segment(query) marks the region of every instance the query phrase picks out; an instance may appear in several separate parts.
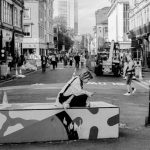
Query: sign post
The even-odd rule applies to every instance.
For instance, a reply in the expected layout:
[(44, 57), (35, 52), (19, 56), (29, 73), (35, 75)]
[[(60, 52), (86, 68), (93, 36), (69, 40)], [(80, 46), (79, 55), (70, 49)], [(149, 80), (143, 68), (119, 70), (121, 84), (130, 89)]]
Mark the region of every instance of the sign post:
[(146, 117), (145, 124), (145, 126), (150, 126), (150, 84), (149, 86), (149, 106), (148, 117)]

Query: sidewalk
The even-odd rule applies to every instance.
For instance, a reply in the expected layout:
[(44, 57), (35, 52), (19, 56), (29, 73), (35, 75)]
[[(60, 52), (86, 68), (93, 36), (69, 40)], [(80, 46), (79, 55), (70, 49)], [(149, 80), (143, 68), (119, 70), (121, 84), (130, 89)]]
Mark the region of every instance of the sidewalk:
[[(10, 74), (9, 74), (5, 77), (0, 77), (0, 83), (1, 83), (14, 79), (19, 78), (16, 76), (16, 72), (15, 68), (11, 68), (13, 69), (11, 70)], [(36, 70), (22, 70), (22, 75), (26, 75), (32, 72), (35, 72)], [(37, 69), (38, 70), (42, 67), (38, 67)]]
[(150, 69), (143, 69), (142, 72), (142, 79), (136, 78), (137, 81), (141, 82), (145, 82), (146, 84), (150, 84)]

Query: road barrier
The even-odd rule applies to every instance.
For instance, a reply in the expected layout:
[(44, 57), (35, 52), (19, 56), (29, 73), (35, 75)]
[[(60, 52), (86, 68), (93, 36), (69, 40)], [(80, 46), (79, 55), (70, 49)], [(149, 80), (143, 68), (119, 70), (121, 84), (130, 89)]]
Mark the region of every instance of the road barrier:
[(95, 139), (112, 138), (118, 138), (119, 134), (119, 109), (117, 106), (113, 105), (103, 102), (91, 102), (91, 107), (86, 107), (78, 108), (80, 107), (71, 108), (64, 110), (63, 108), (59, 108), (51, 103), (32, 103), (6, 104), (8, 105), (2, 104), (0, 106), (0, 144), (7, 143), (23, 143), (55, 141), (78, 140), (84, 139), (85, 140)]

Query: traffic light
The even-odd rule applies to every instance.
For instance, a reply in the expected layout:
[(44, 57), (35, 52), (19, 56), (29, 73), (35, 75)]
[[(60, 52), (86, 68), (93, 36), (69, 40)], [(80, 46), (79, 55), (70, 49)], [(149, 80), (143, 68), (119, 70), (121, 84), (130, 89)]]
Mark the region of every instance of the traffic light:
[(117, 41), (114, 45), (114, 49), (117, 50), (118, 50), (120, 46), (118, 42)]
[(0, 60), (2, 61), (6, 61), (6, 51), (3, 49), (1, 49), (0, 52)]
[(55, 49), (57, 49), (57, 41), (55, 41), (54, 44)]

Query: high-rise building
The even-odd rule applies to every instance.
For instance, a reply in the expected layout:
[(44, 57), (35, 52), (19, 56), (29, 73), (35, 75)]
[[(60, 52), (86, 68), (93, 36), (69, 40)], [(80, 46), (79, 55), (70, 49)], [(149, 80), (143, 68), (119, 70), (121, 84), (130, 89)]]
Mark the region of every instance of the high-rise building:
[(74, 28), (75, 34), (78, 34), (78, 0), (74, 0)]
[(74, 31), (77, 35), (78, 31), (78, 0), (55, 0), (54, 3), (54, 17), (59, 17), (63, 18), (64, 23), (67, 27), (68, 29), (70, 28), (74, 29)]

